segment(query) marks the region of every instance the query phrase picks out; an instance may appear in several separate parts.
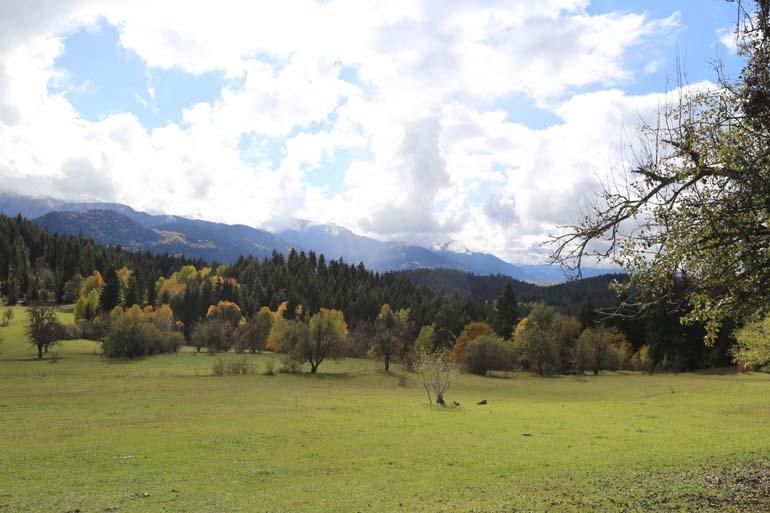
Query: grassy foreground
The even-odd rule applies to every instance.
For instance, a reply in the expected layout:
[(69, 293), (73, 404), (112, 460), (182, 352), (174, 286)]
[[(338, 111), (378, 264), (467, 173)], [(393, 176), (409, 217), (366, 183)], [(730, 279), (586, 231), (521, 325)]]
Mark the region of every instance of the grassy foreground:
[[(461, 376), (449, 396), (463, 406), (446, 410), (430, 409), (414, 375), (403, 388), (395, 376), (381, 373), (378, 362), (355, 360), (322, 363), (317, 376), (298, 375), (211, 377), (215, 357), (187, 352), (132, 361), (110, 361), (100, 358), (98, 343), (69, 340), (52, 349), (58, 356), (56, 363), (35, 361), (35, 351), (23, 338), (24, 311), (18, 307), (11, 327), (1, 328), (0, 359), (0, 512), (354, 512), (435, 511), (460, 512), (589, 511), (768, 511), (770, 500), (770, 377), (763, 375), (724, 375), (692, 374), (653, 376), (610, 374), (578, 380), (573, 377), (499, 379)], [(261, 367), (271, 354), (248, 357)]]

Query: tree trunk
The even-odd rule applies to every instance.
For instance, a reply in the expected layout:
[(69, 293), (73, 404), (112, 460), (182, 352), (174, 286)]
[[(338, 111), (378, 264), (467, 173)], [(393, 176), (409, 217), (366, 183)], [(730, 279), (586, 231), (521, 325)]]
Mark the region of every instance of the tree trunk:
[(199, 346), (197, 347), (196, 348), (196, 353), (200, 353), (201, 349), (201, 347)]
[(318, 364), (311, 362), (311, 373), (314, 374), (315, 374), (317, 370)]
[(598, 376), (599, 369), (598, 368), (594, 368), (593, 372), (594, 376)]
[(48, 350), (49, 346), (50, 345), (46, 344), (44, 346), (44, 352), (47, 353), (48, 353)]
[(43, 358), (43, 346), (41, 345), (37, 345), (38, 351), (38, 360), (42, 360)]
[(385, 355), (384, 360), (385, 371), (386, 373), (389, 372), (390, 356), (391, 355)]

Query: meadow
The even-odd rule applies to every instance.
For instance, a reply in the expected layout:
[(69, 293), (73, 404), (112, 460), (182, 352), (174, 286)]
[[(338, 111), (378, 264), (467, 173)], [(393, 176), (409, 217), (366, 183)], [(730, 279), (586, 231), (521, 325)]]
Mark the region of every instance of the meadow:
[[(770, 509), (770, 376), (762, 374), (698, 373), (647, 376), (635, 373), (603, 373), (597, 377), (509, 375), (498, 377), (459, 376), (447, 398), (461, 403), (459, 408), (430, 408), (416, 376), (409, 374), (406, 386), (400, 386), (396, 373), (384, 374), (380, 362), (351, 359), (321, 364), (318, 375), (211, 376), (217, 356), (184, 351), (128, 361), (103, 359), (98, 343), (84, 340), (62, 341), (40, 362), (23, 335), (25, 311), (16, 307), (11, 326), (0, 331), (0, 512), (348, 512), (763, 511)], [(259, 370), (267, 369), (274, 354), (245, 356)]]

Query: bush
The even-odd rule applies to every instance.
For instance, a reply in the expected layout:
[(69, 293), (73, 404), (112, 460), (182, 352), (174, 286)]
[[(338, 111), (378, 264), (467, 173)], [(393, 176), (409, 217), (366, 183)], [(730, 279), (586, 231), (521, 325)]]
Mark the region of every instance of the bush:
[(302, 367), (302, 362), (293, 355), (290, 354), (283, 357), (281, 363), (281, 367), (279, 370), (280, 373), (291, 374), (295, 374), (300, 372)]
[(0, 321), (0, 325), (4, 327), (8, 327), (9, 326), (14, 314), (13, 310), (9, 308), (7, 308), (2, 312), (2, 317)]
[(634, 354), (631, 360), (631, 369), (652, 373), (654, 369), (653, 362), (649, 345), (644, 345)]
[(196, 348), (199, 353), (202, 347), (206, 347), (210, 354), (228, 350), (229, 340), (226, 326), (223, 322), (215, 320), (207, 320), (198, 323), (195, 327), (192, 334), (192, 343)]
[(441, 406), (446, 406), (445, 396), (451, 386), (458, 371), (456, 363), (452, 360), (450, 351), (436, 351), (419, 353), (415, 366), (417, 372), (421, 380), (429, 400), (429, 405), (432, 406), (434, 402)]
[(119, 306), (110, 313), (109, 328), (102, 344), (103, 353), (109, 357), (126, 357), (131, 358), (166, 352), (176, 351), (183, 341), (183, 335), (178, 332), (161, 329), (152, 315), (135, 305), (125, 312)]
[(256, 375), (256, 367), (248, 362), (247, 358), (245, 357), (239, 359), (224, 360), (219, 357), (212, 368), (212, 375), (216, 376), (231, 375)]
[(265, 360), (265, 368), (263, 372), (263, 374), (267, 376), (271, 376), (275, 375), (275, 364), (274, 360), (272, 358)]
[(105, 316), (98, 316), (90, 320), (78, 319), (75, 322), (80, 338), (91, 340), (103, 340), (106, 336), (110, 327), (109, 319)]
[(481, 375), (486, 375), (487, 371), (494, 370), (508, 370), (512, 367), (513, 361), (513, 349), (510, 343), (498, 337), (490, 335), (480, 335), (464, 345), (462, 355), (464, 368), (469, 372)]
[(453, 349), (453, 358), (455, 362), (462, 363), (464, 360), (463, 352), (468, 344), (477, 338), (483, 336), (495, 336), (495, 332), (493, 331), (492, 327), (485, 323), (481, 322), (469, 322), (463, 329), (457, 339)]

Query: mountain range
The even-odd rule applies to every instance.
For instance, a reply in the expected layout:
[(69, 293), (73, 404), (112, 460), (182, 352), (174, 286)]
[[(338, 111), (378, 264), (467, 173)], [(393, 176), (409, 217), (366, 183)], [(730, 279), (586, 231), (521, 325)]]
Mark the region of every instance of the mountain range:
[[(126, 205), (115, 203), (62, 201), (56, 199), (0, 194), (0, 213), (12, 216), (19, 214), (54, 233), (86, 236), (101, 244), (116, 245), (131, 249), (164, 252), (226, 263), (235, 261), (240, 255), (252, 255), (263, 259), (274, 251), (288, 253), (291, 248), (323, 254), (326, 258), (343, 259), (348, 262), (363, 262), (366, 267), (380, 272), (419, 269), (453, 269), (480, 275), (499, 274), (534, 283), (551, 283), (564, 281), (568, 278), (558, 266), (513, 264), (490, 254), (455, 250), (453, 243), (434, 248), (428, 248), (404, 242), (383, 241), (359, 235), (341, 226), (297, 221), (294, 228), (273, 233), (244, 225), (230, 225), (172, 215), (156, 215), (137, 211)], [(596, 276), (609, 271), (601, 269), (583, 269), (584, 276)]]

